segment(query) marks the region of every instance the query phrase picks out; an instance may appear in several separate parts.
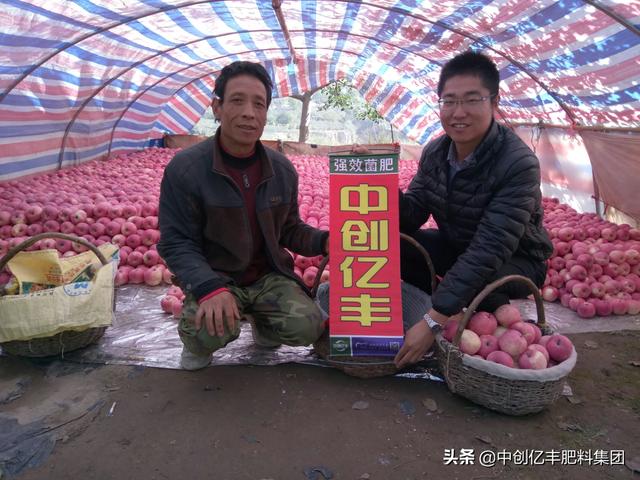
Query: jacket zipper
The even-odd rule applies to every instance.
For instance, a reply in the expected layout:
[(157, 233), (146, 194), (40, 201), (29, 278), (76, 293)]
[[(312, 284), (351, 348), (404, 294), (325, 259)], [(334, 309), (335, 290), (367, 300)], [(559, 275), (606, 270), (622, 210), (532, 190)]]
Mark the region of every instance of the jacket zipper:
[[(293, 273), (285, 271), (277, 266), (269, 249), (267, 243), (265, 236), (265, 251), (270, 265), (273, 269), (281, 274), (286, 277), (294, 281), (302, 287), (303, 291), (307, 292), (310, 297), (310, 290), (302, 281), (302, 280)], [(263, 179), (256, 187), (256, 210), (258, 206), (258, 191), (261, 186), (270, 179)], [(258, 223), (262, 232), (263, 229), (260, 216), (256, 212)]]
[[(251, 229), (248, 217), (248, 213), (246, 210), (247, 206), (245, 202), (241, 191), (237, 184), (232, 177), (225, 173), (219, 172), (220, 175), (228, 179), (228, 180), (233, 186), (240, 195), (242, 201), (243, 207), (243, 215), (245, 226), (250, 233)], [(246, 173), (243, 173), (243, 182), (245, 187), (249, 189), (249, 182)], [(253, 256), (253, 248), (254, 250), (253, 242), (251, 242), (251, 249), (249, 258), (251, 259)]]

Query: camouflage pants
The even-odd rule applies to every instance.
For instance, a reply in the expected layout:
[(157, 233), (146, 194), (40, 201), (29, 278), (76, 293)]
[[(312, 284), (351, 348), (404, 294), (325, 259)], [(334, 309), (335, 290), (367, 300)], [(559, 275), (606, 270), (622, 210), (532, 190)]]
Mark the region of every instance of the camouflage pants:
[[(312, 344), (322, 333), (324, 327), (320, 311), (313, 301), (296, 282), (280, 274), (269, 273), (253, 284), (245, 287), (229, 286), (228, 288), (235, 297), (241, 318), (248, 314), (252, 316), (257, 333), (264, 339), (292, 346), (302, 346)], [(198, 355), (205, 355), (218, 350), (239, 337), (240, 325), (237, 321), (235, 331), (229, 331), (225, 322), (223, 336), (210, 336), (203, 323), (201, 330), (196, 330), (194, 323), (198, 305), (194, 297), (189, 293), (185, 299), (178, 330), (181, 339), (187, 350)]]

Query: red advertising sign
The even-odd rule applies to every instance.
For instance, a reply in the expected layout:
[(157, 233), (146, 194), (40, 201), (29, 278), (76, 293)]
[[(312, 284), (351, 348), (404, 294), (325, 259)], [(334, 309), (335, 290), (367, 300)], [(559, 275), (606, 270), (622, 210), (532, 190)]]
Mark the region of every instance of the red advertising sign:
[(400, 252), (398, 198), (398, 154), (372, 155), (330, 155), (330, 255), (332, 267), (332, 278), (330, 292), (330, 321), (331, 355), (355, 356), (360, 355), (395, 355), (402, 344), (403, 332), (400, 281)]

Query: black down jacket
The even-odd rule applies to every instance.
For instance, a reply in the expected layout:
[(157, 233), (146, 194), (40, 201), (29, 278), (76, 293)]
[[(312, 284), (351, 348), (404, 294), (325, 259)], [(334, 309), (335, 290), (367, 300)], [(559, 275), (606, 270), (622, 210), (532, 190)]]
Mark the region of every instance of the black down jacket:
[(508, 260), (515, 255), (543, 262), (552, 254), (552, 244), (542, 224), (543, 212), (541, 205), (540, 170), (538, 158), (515, 133), (494, 121), (481, 144), (477, 147), (472, 162), (456, 173), (449, 189), (447, 180), (448, 166), (447, 157), (452, 138), (445, 135), (427, 145), (422, 154), (417, 172), (400, 202), (400, 228), (405, 233), (412, 234), (432, 215), (440, 231), (450, 240), (453, 250), (460, 253), (457, 261), (447, 273), (432, 298), (434, 310), (449, 316), (456, 313), (466, 306)]

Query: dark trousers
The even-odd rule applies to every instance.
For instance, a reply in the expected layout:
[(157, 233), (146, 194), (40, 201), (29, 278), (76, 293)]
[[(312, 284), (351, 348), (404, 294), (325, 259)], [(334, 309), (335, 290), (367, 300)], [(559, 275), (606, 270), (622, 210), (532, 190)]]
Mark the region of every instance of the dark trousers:
[[(463, 252), (455, 251), (452, 246), (450, 241), (436, 229), (426, 229), (415, 232), (412, 236), (429, 254), (437, 276), (443, 277)], [(431, 295), (431, 282), (428, 268), (423, 256), (415, 247), (406, 241), (401, 241), (401, 278)], [(522, 257), (513, 256), (494, 276), (488, 280), (487, 284), (505, 276), (515, 274), (524, 276), (530, 279), (540, 288), (543, 284), (547, 271), (546, 263)], [(509, 299), (526, 298), (531, 292), (527, 286), (521, 283), (509, 282), (498, 288), (488, 295), (479, 306), (477, 310), (492, 312), (500, 306), (509, 303)], [(480, 290), (474, 294), (478, 294)]]

